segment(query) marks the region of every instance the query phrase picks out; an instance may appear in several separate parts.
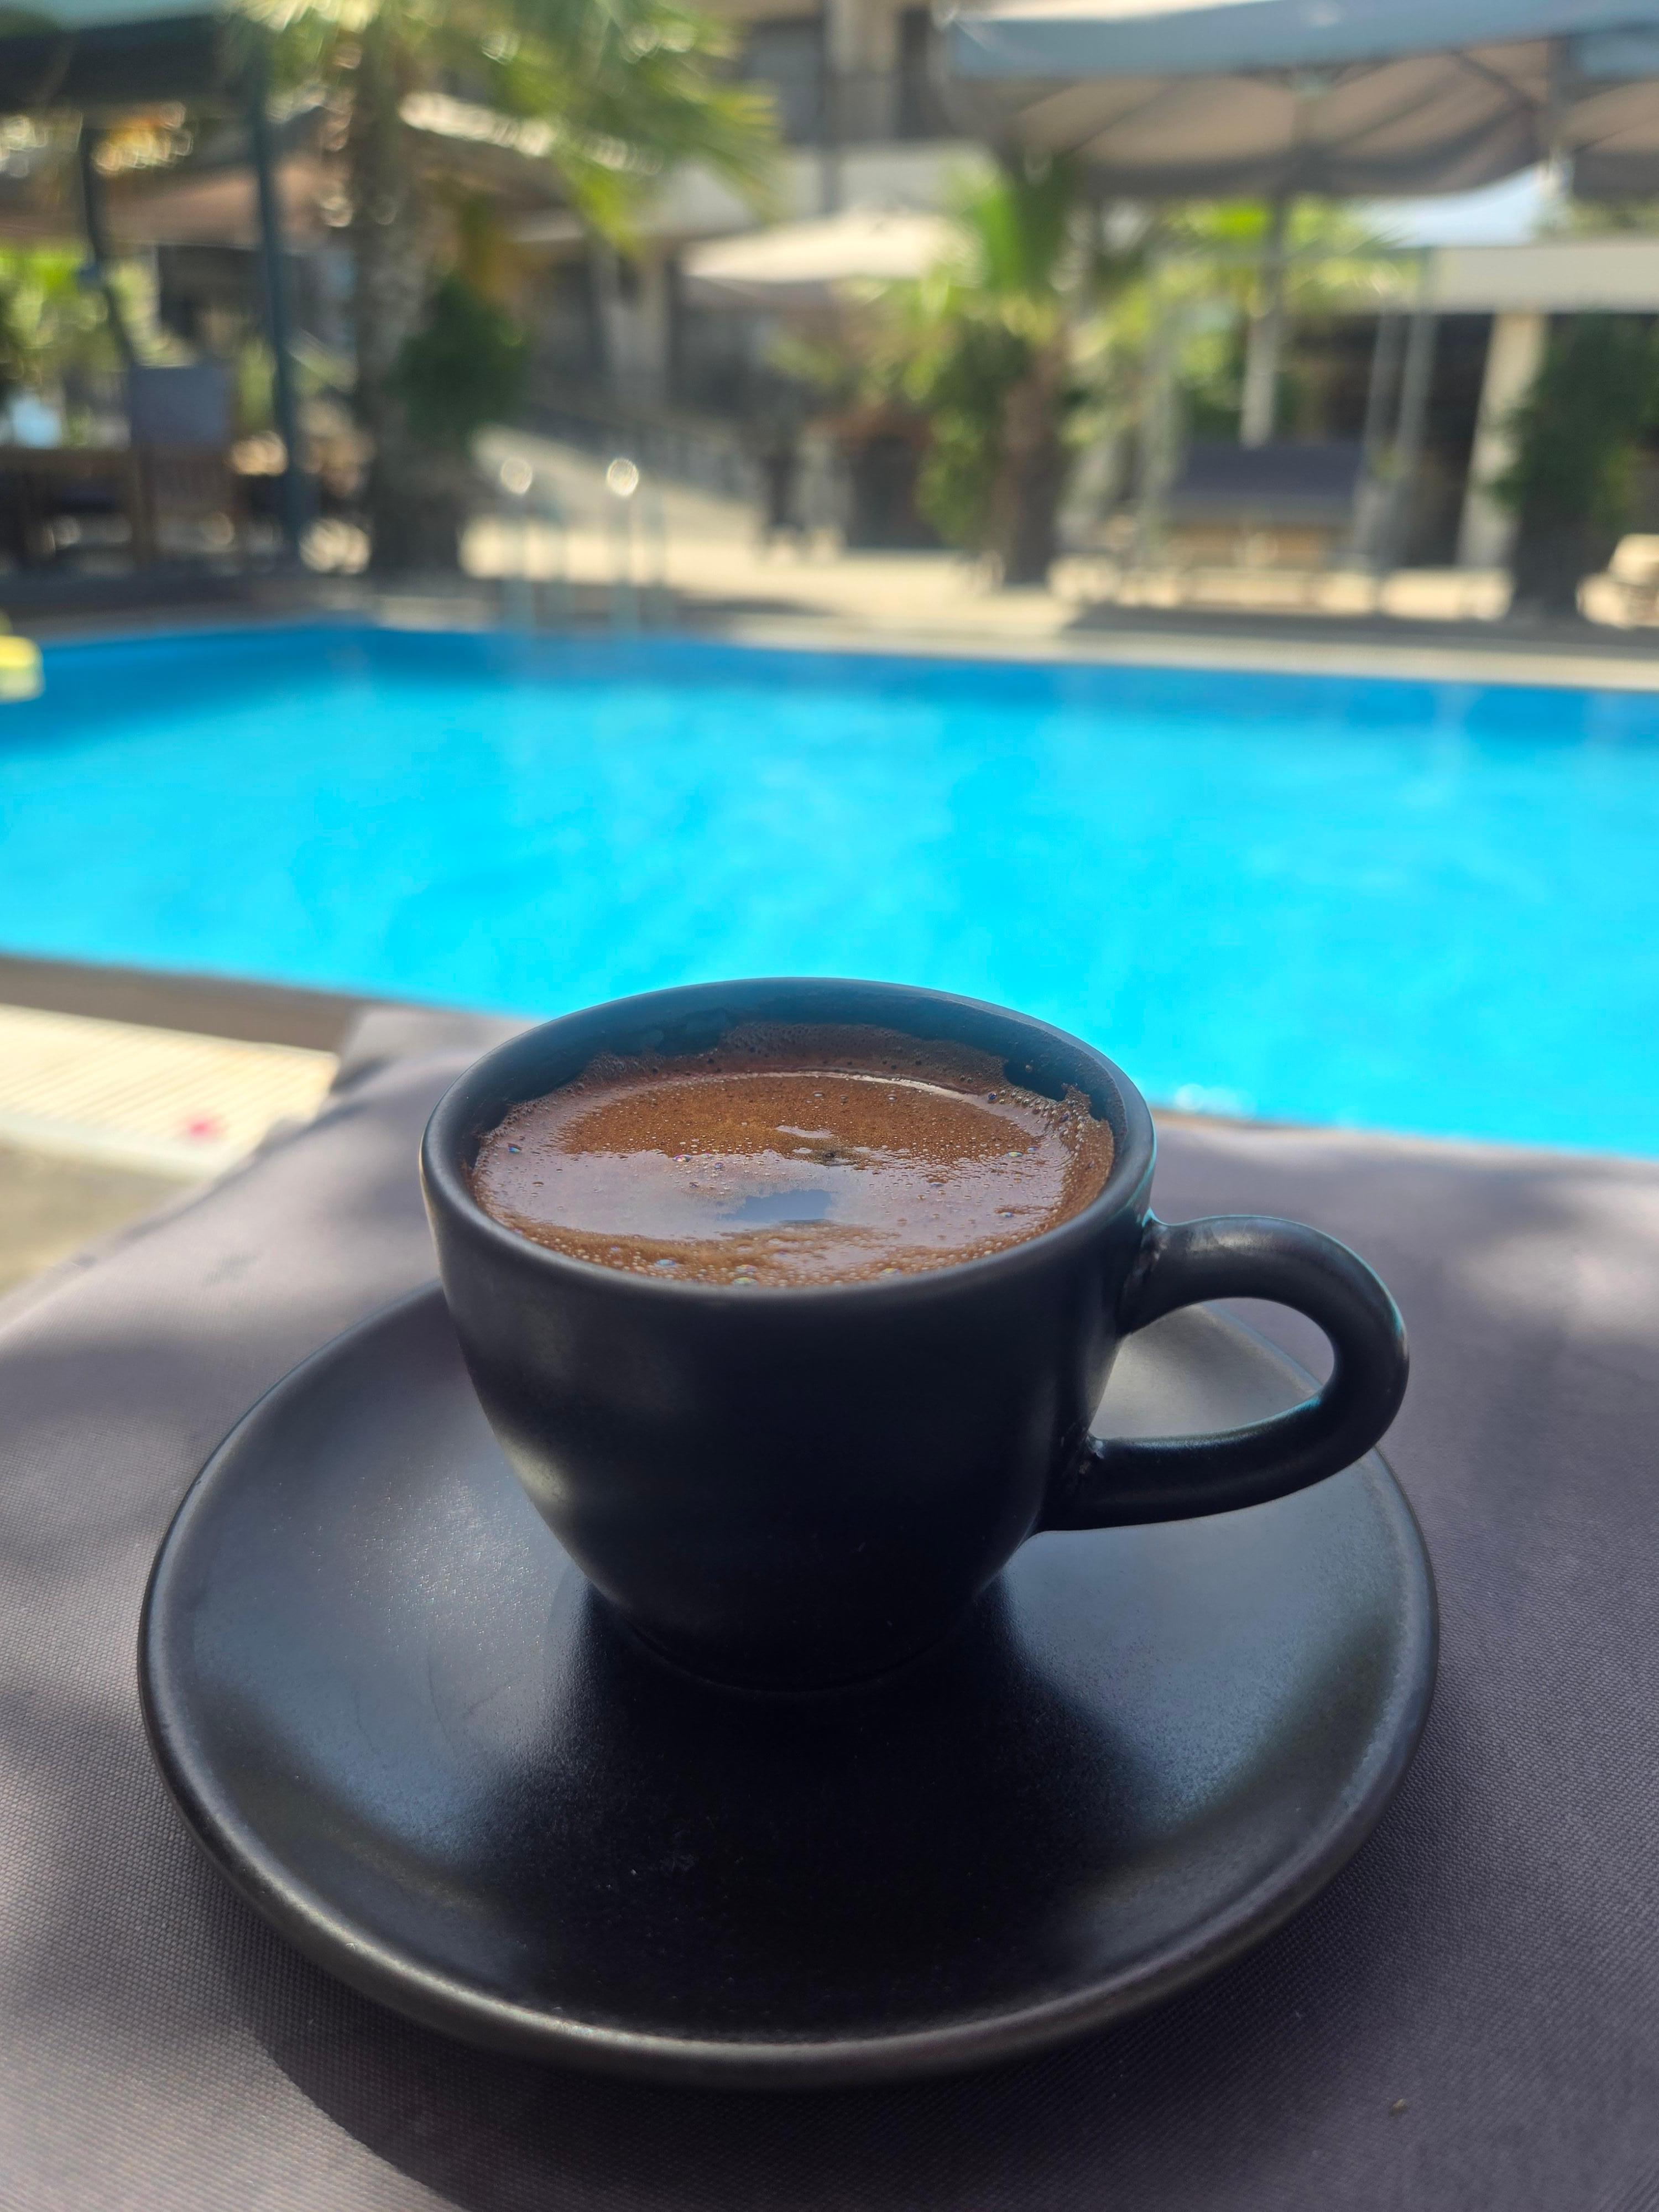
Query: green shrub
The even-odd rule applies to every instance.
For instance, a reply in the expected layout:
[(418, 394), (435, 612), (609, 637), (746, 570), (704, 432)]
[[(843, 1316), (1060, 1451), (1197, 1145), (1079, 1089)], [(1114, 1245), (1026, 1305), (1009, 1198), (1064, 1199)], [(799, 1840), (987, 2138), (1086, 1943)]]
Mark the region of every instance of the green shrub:
[(442, 277), (432, 291), (423, 324), (400, 349), (392, 381), (415, 434), (435, 447), (464, 452), (474, 434), (487, 424), (510, 420), (520, 402), (528, 363), (526, 335), (507, 313), (481, 296), (459, 276)]
[(1588, 313), (1558, 319), (1552, 331), (1540, 373), (1511, 419), (1516, 458), (1491, 488), (1519, 517), (1513, 568), (1516, 603), (1554, 612), (1573, 612), (1582, 578), (1604, 567), (1629, 520), (1634, 465), (1640, 435), (1653, 417), (1656, 395), (1655, 340), (1650, 325), (1636, 318)]

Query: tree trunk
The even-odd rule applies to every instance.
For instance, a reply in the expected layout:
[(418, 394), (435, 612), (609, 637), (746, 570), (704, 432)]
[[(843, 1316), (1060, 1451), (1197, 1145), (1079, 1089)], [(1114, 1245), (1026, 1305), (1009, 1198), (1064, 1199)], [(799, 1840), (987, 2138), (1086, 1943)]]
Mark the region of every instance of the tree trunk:
[(1006, 392), (1002, 404), (997, 469), (988, 514), (987, 549), (999, 560), (1005, 586), (1045, 584), (1056, 550), (1058, 508), (1065, 479), (1066, 459), (1060, 434), (1060, 407), (1066, 364), (1063, 344), (1039, 350), (1024, 375)]
[(434, 450), (414, 436), (391, 380), (404, 343), (421, 325), (429, 289), (432, 263), (432, 219), (411, 135), (401, 118), (400, 104), (410, 85), (407, 62), (384, 9), (366, 27), (356, 76), (348, 148), (351, 185), (357, 416), (374, 443), (367, 490), (374, 569), (384, 574), (454, 568), (469, 474), (462, 459)]

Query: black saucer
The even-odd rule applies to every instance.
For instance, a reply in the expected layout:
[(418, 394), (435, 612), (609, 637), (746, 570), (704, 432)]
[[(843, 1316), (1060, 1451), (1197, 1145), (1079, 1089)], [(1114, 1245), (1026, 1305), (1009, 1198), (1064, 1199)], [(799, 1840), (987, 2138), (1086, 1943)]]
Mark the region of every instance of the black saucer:
[[(187, 1496), (156, 1561), (141, 1640), (145, 1713), (161, 1769), (198, 1838), (240, 1891), (314, 1959), (386, 2004), (476, 2041), (647, 2075), (736, 2083), (842, 2082), (942, 2070), (1028, 2049), (1126, 2014), (1200, 1976), (1269, 1932), (1331, 1876), (1367, 1833), (1403, 1773), (1425, 1719), (1436, 1664), (1433, 1585), (1411, 1511), (1378, 1457), (1284, 1502), (1210, 1520), (1034, 1539), (951, 1646), (884, 1683), (825, 1700), (728, 1693), (678, 1676), (634, 1645), (566, 1559), (511, 1475), (476, 1406), (435, 1287), (369, 1321), (297, 1368), (233, 1432)], [(1302, 1394), (1288, 1363), (1237, 1325), (1200, 1310), (1173, 1316), (1125, 1345), (1102, 1425), (1123, 1434), (1214, 1428), (1259, 1416)]]

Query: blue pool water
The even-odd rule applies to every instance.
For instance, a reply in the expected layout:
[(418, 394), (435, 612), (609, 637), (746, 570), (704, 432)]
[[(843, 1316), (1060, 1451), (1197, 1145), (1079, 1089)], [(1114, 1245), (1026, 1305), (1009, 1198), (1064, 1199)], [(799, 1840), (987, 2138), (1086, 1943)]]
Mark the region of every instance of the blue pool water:
[(543, 1013), (653, 986), (722, 975), (818, 971), (938, 985), (1031, 1010), (1101, 1043), (1158, 1100), (1283, 1118), (1659, 1153), (1659, 698), (1555, 690), (793, 653), (670, 641), (544, 644), (319, 628), (52, 648), (43, 699), (0, 709), (0, 950), (234, 975)]

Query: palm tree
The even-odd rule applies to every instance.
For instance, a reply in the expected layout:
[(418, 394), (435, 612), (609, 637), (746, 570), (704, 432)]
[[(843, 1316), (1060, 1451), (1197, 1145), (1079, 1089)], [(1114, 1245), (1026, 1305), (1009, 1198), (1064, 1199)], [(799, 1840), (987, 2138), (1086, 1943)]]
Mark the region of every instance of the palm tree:
[(1237, 409), (1241, 443), (1264, 444), (1275, 434), (1279, 416), (1278, 392), (1287, 325), (1295, 317), (1314, 318), (1370, 301), (1381, 312), (1405, 305), (1412, 269), (1357, 216), (1338, 204), (1303, 196), (1293, 202), (1181, 203), (1162, 213), (1155, 237), (1165, 309), (1180, 309), (1188, 331), (1183, 380), (1209, 385), (1212, 401), (1223, 402), (1226, 386), (1239, 380), (1227, 410)]
[(276, 34), (277, 66), (289, 82), (321, 89), (343, 136), (354, 260), (358, 414), (374, 446), (368, 502), (377, 567), (409, 568), (453, 562), (464, 483), (455, 459), (412, 422), (403, 369), (442, 280), (444, 165), (432, 136), (413, 127), (423, 103), (442, 102), (477, 136), (545, 166), (563, 195), (595, 234), (625, 246), (644, 196), (680, 163), (702, 163), (755, 201), (765, 192), (774, 132), (768, 96), (720, 74), (730, 45), (726, 29), (674, 0), (242, 0), (246, 10)]
[(772, 351), (775, 367), (844, 404), (897, 405), (926, 425), (927, 447), (916, 488), (921, 509), (946, 542), (990, 556), (1006, 585), (1043, 582), (1056, 550), (1058, 516), (1080, 426), (1091, 410), (1098, 432), (1101, 399), (1118, 397), (1124, 350), (1105, 325), (1133, 289), (1139, 251), (1108, 252), (1100, 243), (1076, 162), (1058, 158), (1002, 171), (958, 194), (951, 245), (921, 279), (848, 287), (829, 331), (786, 333)]
[(1038, 168), (1004, 171), (957, 204), (961, 246), (918, 283), (890, 289), (880, 348), (900, 392), (929, 422), (929, 449), (921, 477), (921, 507), (945, 538), (994, 556), (1006, 584), (1041, 584), (1055, 554), (1055, 520), (1067, 468), (1064, 428), (1071, 375), (1071, 343), (1089, 268), (1079, 233), (1079, 172), (1064, 158)]
[[(1056, 550), (1058, 515), (1074, 456), (1087, 444), (1121, 450), (1127, 432), (1154, 406), (1159, 325), (1167, 325), (1183, 380), (1227, 393), (1238, 325), (1263, 315), (1261, 250), (1275, 227), (1272, 210), (1251, 204), (1178, 204), (1152, 222), (1133, 209), (1119, 210), (1108, 226), (1096, 221), (1078, 164), (1058, 161), (1004, 172), (959, 199), (953, 248), (919, 282), (881, 286), (844, 305), (838, 337), (780, 348), (779, 366), (840, 394), (902, 400), (927, 421), (928, 448), (918, 489), (924, 511), (947, 541), (992, 555), (1008, 584), (1042, 581)], [(1358, 222), (1326, 204), (1303, 200), (1289, 213), (1278, 307), (1312, 314), (1368, 296), (1384, 308), (1401, 298), (1401, 270)]]
[(928, 418), (930, 446), (920, 482), (921, 504), (946, 539), (991, 555), (1007, 585), (1042, 582), (1055, 554), (1058, 508), (1067, 471), (1066, 417), (1073, 398), (1073, 354), (1079, 319), (1094, 294), (1099, 264), (1085, 238), (1080, 173), (1072, 161), (1057, 158), (1036, 167), (1008, 170), (965, 195), (957, 207), (960, 243), (936, 268), (914, 284), (891, 287), (882, 299), (872, 343), (875, 374)]

